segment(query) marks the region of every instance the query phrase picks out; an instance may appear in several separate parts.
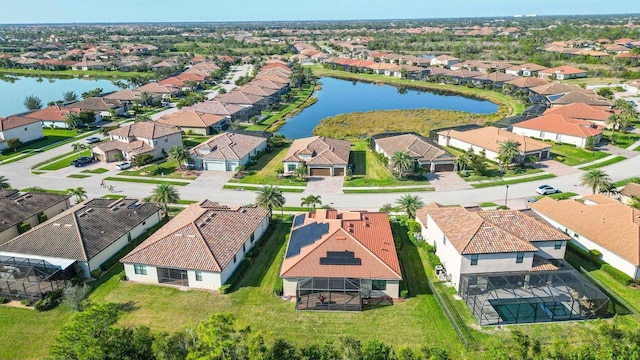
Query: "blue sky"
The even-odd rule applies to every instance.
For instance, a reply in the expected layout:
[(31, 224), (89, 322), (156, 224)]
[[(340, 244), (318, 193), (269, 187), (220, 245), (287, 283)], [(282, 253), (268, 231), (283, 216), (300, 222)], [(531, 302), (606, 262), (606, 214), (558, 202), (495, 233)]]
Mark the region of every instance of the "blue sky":
[(0, 0), (0, 24), (15, 23), (66, 23), (89, 22), (170, 22), (193, 21), (245, 21), (382, 19), (460, 17), (508, 16), (518, 14), (563, 15), (628, 13), (640, 13), (640, 1), (636, 0), (457, 0), (453, 1), (439, 0), (175, 0), (32, 0)]

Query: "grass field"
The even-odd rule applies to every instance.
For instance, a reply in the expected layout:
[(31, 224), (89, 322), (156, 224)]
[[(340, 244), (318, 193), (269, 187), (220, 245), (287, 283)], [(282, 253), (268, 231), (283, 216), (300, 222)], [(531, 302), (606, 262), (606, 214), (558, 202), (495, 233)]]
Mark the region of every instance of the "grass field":
[(407, 193), (420, 192), (435, 191), (434, 187), (427, 186), (423, 187), (399, 188), (388, 188), (370, 189), (348, 188), (343, 188), (343, 193), (348, 194), (364, 194), (387, 193)]
[(375, 155), (366, 142), (354, 142), (351, 147), (350, 162), (353, 166), (353, 176), (352, 180), (344, 182), (344, 187), (362, 187), (385, 186), (414, 186), (429, 185), (429, 182), (425, 179), (421, 181), (409, 180), (400, 180), (393, 177), (391, 173)]
[(149, 165), (145, 167), (134, 170), (121, 171), (118, 175), (134, 176), (147, 177), (162, 177), (170, 179), (184, 179), (193, 180), (197, 177), (193, 176), (183, 176), (184, 172), (178, 171), (178, 165), (177, 161), (173, 160), (167, 160), (167, 161), (160, 163)]
[[(640, 134), (632, 133), (623, 134), (617, 131), (614, 135), (616, 142), (615, 146), (623, 148), (627, 148), (633, 144), (640, 139)], [(609, 139), (611, 139), (611, 130), (605, 130), (604, 135)]]
[(88, 71), (74, 70), (56, 70), (58, 71), (48, 70), (22, 69), (13, 68), (9, 69), (0, 68), (0, 74), (26, 75), (29, 76), (54, 77), (69, 78), (79, 76), (85, 78), (124, 78), (139, 77), (147, 79), (155, 78), (155, 74), (152, 72), (133, 72), (111, 71), (100, 71), (92, 70)]
[(609, 154), (599, 151), (588, 151), (571, 145), (563, 144), (554, 144), (551, 149), (551, 154), (554, 159), (561, 162), (566, 165), (571, 166), (579, 165), (609, 156)]
[(81, 173), (98, 174), (100, 174), (108, 172), (110, 170), (103, 168), (95, 168), (97, 169), (92, 169), (82, 170)]
[[(260, 187), (252, 187), (244, 186), (240, 184), (236, 183), (234, 184), (228, 183), (223, 186), (223, 189), (228, 189), (240, 191), (258, 191)], [(304, 192), (305, 188), (280, 188), (282, 193), (300, 193)]]
[(543, 175), (520, 179), (507, 180), (501, 181), (496, 181), (481, 183), (471, 184), (475, 188), (482, 188), (496, 186), (510, 185), (525, 182), (541, 180), (548, 179), (556, 177), (555, 175), (551, 174), (545, 174)]
[(77, 174), (70, 174), (72, 175), (68, 175), (67, 178), (79, 178), (79, 179), (91, 177), (91, 175)]
[(278, 175), (277, 170), (283, 168), (282, 161), (289, 148), (288, 146), (278, 149), (274, 149), (270, 152), (265, 153), (256, 161), (255, 165), (248, 167), (244, 178), (240, 179), (231, 179), (230, 183), (263, 184), (280, 185), (303, 186), (307, 185), (305, 181), (299, 181), (293, 177), (278, 179)]
[(178, 186), (185, 186), (189, 184), (189, 182), (168, 181), (160, 180), (149, 179), (139, 178), (139, 179), (119, 177), (107, 177), (103, 180), (108, 181), (128, 182), (135, 183), (158, 184), (158, 185), (163, 184), (173, 185)]
[(210, 138), (211, 137), (201, 136), (189, 136), (184, 138), (183, 139), (183, 145), (188, 148), (194, 147), (200, 144)]
[(622, 156), (616, 156), (614, 158), (594, 164), (586, 166), (579, 168), (582, 170), (588, 170), (602, 167), (606, 166), (622, 161), (626, 159), (626, 157)]
[(72, 152), (65, 154), (66, 156), (52, 162), (49, 161), (47, 165), (39, 168), (39, 170), (47, 170), (52, 171), (62, 169), (71, 166), (71, 162), (79, 157), (84, 156), (91, 156), (91, 150), (86, 149), (80, 152), (75, 152), (77, 153)]
[(493, 180), (507, 178), (532, 174), (539, 173), (543, 172), (544, 170), (537, 168), (523, 168), (507, 169), (505, 173), (501, 173), (497, 164), (493, 163), (489, 163), (489, 168), (485, 174), (486, 175), (476, 175), (475, 174), (462, 178), (468, 182), (472, 181)]
[(634, 182), (640, 184), (640, 177), (632, 177), (630, 178), (624, 179), (616, 182), (613, 184), (617, 187), (625, 186), (626, 185), (631, 182)]
[(82, 133), (78, 133), (77, 129), (59, 129), (57, 128), (53, 129), (47, 128), (43, 128), (43, 132), (44, 136), (56, 136), (69, 137), (74, 137), (81, 134)]

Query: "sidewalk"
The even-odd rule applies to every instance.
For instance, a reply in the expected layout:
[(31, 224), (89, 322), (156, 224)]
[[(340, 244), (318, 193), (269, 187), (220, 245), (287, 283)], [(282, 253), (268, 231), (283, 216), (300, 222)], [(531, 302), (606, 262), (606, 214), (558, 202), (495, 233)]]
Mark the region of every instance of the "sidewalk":
[(607, 161), (615, 158), (619, 156), (623, 156), (627, 158), (627, 159), (633, 157), (640, 155), (640, 152), (634, 150), (640, 146), (640, 141), (636, 141), (636, 142), (627, 148), (623, 149), (611, 146), (609, 149), (616, 148), (620, 150), (612, 151), (614, 153), (606, 157), (586, 163), (573, 166), (573, 168), (579, 169), (585, 167)]

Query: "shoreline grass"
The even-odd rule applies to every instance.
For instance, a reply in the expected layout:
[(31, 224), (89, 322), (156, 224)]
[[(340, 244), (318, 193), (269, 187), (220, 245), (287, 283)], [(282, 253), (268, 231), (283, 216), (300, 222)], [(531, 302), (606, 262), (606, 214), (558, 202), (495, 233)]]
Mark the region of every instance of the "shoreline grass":
[(154, 78), (156, 74), (149, 72), (135, 72), (113, 71), (104, 71), (90, 70), (86, 71), (78, 70), (49, 70), (29, 69), (25, 69), (11, 68), (13, 69), (0, 68), (0, 74), (35, 77), (68, 79), (71, 78), (82, 78), (87, 79), (96, 78), (111, 79), (115, 78), (122, 79), (128, 79), (134, 77), (140, 77), (148, 80)]

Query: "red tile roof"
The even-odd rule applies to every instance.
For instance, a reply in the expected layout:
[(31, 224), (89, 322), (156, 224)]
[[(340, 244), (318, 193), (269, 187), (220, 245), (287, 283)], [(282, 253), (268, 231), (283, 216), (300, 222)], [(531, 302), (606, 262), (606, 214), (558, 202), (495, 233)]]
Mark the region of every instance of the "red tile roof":
[(557, 114), (552, 113), (518, 123), (514, 124), (514, 128), (520, 128), (543, 131), (553, 133), (567, 135), (582, 138), (586, 138), (600, 135), (603, 133), (604, 127), (585, 120), (576, 119)]
[(601, 107), (593, 106), (583, 103), (573, 103), (567, 105), (554, 107), (547, 109), (544, 113), (545, 115), (550, 114), (562, 115), (562, 116), (585, 120), (596, 121), (604, 121), (615, 112), (611, 110), (606, 110)]
[(7, 118), (0, 118), (0, 131), (4, 131), (23, 126), (30, 124), (39, 122), (40, 120), (32, 118), (20, 116), (11, 116)]
[(73, 108), (69, 108), (61, 107), (57, 105), (53, 105), (48, 107), (38, 110), (32, 112), (24, 115), (26, 117), (43, 121), (57, 121), (62, 122), (66, 121), (68, 114), (72, 112), (79, 113), (81, 109)]

